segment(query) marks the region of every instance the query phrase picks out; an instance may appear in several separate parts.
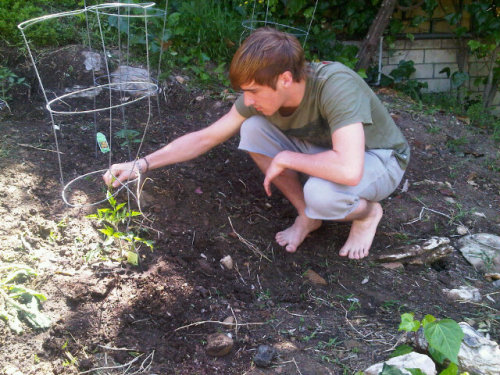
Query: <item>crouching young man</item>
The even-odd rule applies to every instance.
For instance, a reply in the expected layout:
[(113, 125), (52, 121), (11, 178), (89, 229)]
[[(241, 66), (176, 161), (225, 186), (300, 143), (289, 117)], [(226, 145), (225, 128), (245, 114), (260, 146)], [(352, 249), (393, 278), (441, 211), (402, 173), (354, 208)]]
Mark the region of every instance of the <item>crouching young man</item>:
[[(366, 83), (354, 72), (341, 64), (327, 62), (306, 64), (302, 47), (295, 37), (270, 28), (262, 28), (253, 32), (242, 44), (233, 58), (230, 69), (230, 78), (232, 87), (243, 92), (227, 114), (206, 128), (180, 137), (161, 149), (137, 161), (113, 165), (103, 177), (106, 183), (116, 186), (141, 172), (195, 158), (228, 139), (240, 130), (241, 138), (239, 148), (249, 153), (252, 158), (265, 175), (264, 190), (271, 196), (271, 183), (277, 187), (297, 210), (297, 217), (292, 226), (276, 234), (276, 242), (290, 252), (295, 252), (308, 234), (320, 227), (323, 220), (351, 222), (350, 235), (338, 254), (355, 260), (367, 256), (383, 212), (379, 202), (393, 192), (401, 180), (409, 159), (409, 145), (386, 109)], [(303, 187), (299, 180), (298, 173), (310, 176)], [(113, 182), (113, 175), (119, 180)]]

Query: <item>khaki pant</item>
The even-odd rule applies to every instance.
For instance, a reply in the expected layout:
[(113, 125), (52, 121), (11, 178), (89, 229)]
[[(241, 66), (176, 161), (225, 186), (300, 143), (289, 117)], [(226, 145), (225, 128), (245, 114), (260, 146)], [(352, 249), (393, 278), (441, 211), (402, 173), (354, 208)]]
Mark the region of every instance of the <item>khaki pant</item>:
[[(344, 218), (356, 209), (360, 198), (370, 201), (379, 201), (389, 196), (398, 186), (404, 173), (399, 164), (393, 150), (381, 149), (372, 149), (365, 152), (364, 170), (362, 178), (359, 184), (355, 186), (346, 186), (316, 177), (309, 177), (303, 187), (306, 206), (305, 214), (312, 219), (332, 220), (339, 220)], [(253, 116), (245, 121), (241, 128), (241, 137), (239, 149), (249, 152), (262, 154), (272, 158), (281, 151), (286, 150), (308, 154), (323, 153), (326, 149), (296, 138), (287, 136), (262, 116)]]

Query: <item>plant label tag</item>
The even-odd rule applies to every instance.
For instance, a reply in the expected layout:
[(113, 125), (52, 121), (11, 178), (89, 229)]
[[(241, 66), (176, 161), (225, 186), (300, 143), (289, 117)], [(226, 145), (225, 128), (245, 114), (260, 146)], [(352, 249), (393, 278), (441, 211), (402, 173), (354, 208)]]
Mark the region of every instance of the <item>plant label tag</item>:
[(106, 137), (103, 133), (99, 132), (96, 135), (97, 142), (100, 149), (102, 153), (106, 153), (110, 151), (109, 145), (107, 141)]

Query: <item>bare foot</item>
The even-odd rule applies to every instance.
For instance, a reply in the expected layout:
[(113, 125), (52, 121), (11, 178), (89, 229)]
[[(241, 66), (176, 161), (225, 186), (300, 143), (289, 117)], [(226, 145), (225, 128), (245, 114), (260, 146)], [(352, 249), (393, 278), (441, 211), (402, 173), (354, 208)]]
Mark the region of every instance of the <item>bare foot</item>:
[(322, 222), (321, 220), (311, 219), (303, 215), (299, 215), (292, 226), (281, 232), (278, 232), (275, 237), (277, 242), (280, 246), (285, 246), (286, 251), (291, 252), (295, 252), (300, 244), (301, 244), (309, 233), (316, 230), (321, 226)]
[(367, 256), (377, 229), (378, 224), (383, 214), (383, 210), (381, 206), (378, 202), (368, 202), (369, 213), (367, 217), (363, 219), (353, 221), (347, 241), (341, 249), (339, 253), (340, 256), (347, 256), (351, 259), (360, 259)]

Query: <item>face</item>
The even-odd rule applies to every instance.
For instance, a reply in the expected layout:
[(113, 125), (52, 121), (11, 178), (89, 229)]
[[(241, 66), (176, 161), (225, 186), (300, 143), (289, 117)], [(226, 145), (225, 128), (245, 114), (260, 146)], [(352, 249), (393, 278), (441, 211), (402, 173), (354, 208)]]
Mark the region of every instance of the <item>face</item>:
[(247, 106), (253, 106), (257, 110), (263, 114), (269, 116), (275, 113), (283, 106), (284, 100), (284, 96), (279, 84), (275, 90), (270, 87), (257, 84), (254, 82), (240, 86), (244, 96), (244, 104)]

